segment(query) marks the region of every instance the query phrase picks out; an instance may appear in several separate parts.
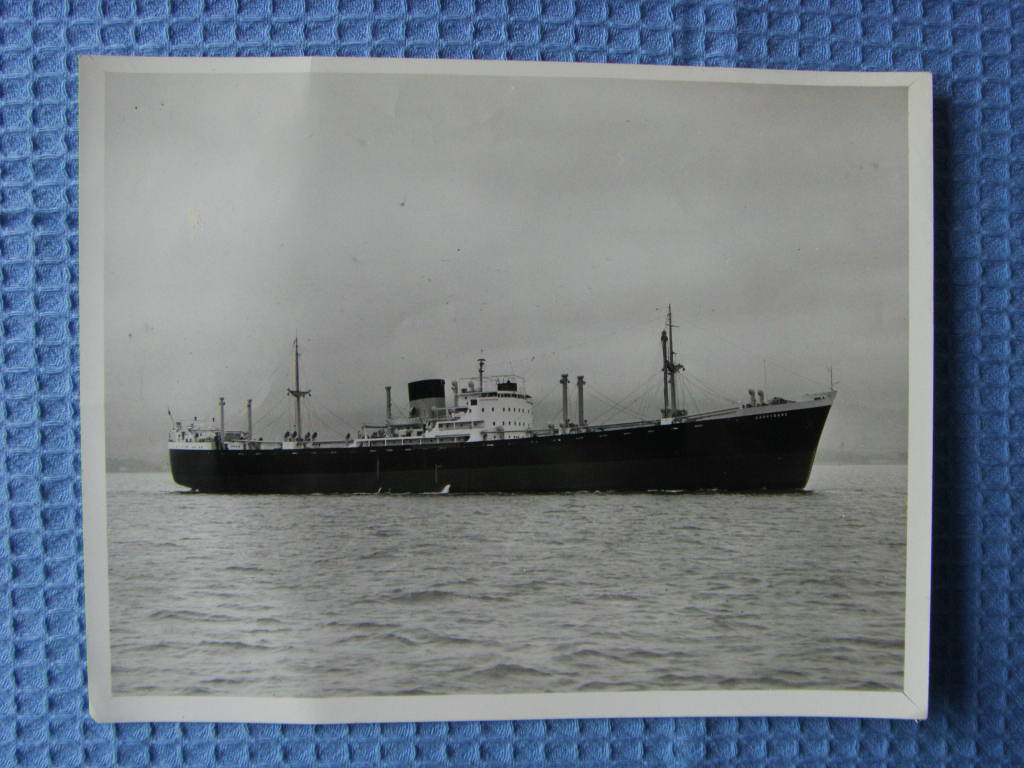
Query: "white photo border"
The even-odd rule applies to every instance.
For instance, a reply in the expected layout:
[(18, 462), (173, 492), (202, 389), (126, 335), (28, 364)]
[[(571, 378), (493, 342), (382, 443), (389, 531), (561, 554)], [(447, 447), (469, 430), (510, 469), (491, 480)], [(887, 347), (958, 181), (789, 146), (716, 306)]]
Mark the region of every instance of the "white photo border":
[[(920, 719), (927, 717), (931, 564), (933, 391), (933, 221), (932, 82), (930, 73), (876, 73), (820, 72), (602, 64), (355, 58), (164, 58), (80, 56), (79, 65), (80, 248), (79, 252), (81, 440), (89, 712), (99, 722), (144, 721), (218, 721), (288, 723), (341, 723), (659, 716), (836, 716)], [(125, 696), (112, 693), (105, 467), (104, 383), (104, 225), (105, 103), (106, 75), (115, 73), (174, 74), (263, 74), (343, 73), (632, 79), (722, 83), (905, 88), (908, 102), (909, 388), (905, 643), (903, 690), (890, 692), (822, 690), (734, 690), (346, 697), (323, 698), (198, 696)]]

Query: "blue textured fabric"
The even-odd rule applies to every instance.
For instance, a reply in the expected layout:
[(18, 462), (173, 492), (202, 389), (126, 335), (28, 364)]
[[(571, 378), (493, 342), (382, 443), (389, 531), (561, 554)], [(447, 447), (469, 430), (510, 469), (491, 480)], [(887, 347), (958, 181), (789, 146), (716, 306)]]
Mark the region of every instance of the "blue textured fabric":
[[(1021, 353), (1024, 205), (1024, 8), (1021, 4), (887, 0), (785, 0), (778, 2), (599, 2), (595, 0), (0, 0), (0, 266), (2, 270), (2, 377), (0, 519), (0, 766), (468, 765), (995, 766), (1024, 763), (1024, 651), (1021, 493), (1024, 372)], [(930, 70), (936, 77), (936, 427), (932, 716), (925, 723), (787, 718), (544, 721), (330, 726), (171, 724), (98, 725), (87, 717), (78, 432), (77, 156), (77, 53), (200, 56), (329, 55), (505, 58), (813, 69)]]

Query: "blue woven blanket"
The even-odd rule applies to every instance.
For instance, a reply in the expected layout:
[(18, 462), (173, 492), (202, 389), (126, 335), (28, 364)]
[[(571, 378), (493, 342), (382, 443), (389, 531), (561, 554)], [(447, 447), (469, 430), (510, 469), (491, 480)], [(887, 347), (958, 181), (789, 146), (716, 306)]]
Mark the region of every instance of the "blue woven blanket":
[[(886, 0), (790, 0), (783, 2), (597, 2), (589, 0), (4, 0), (0, 5), (0, 263), (2, 270), (2, 383), (0, 420), (3, 619), (0, 625), (0, 766), (466, 765), (981, 766), (1019, 765), (1024, 758), (1024, 709), (1021, 563), (1024, 523), (1021, 516), (1024, 365), (1018, 361), (1024, 317), (1020, 295), (1024, 207), (1024, 9), (1020, 4)], [(936, 259), (936, 423), (933, 646), (931, 716), (925, 723), (818, 719), (639, 719), (362, 726), (96, 725), (86, 713), (78, 432), (76, 55), (85, 53), (198, 56), (327, 55), (503, 58), (841, 70), (929, 70), (935, 75)]]

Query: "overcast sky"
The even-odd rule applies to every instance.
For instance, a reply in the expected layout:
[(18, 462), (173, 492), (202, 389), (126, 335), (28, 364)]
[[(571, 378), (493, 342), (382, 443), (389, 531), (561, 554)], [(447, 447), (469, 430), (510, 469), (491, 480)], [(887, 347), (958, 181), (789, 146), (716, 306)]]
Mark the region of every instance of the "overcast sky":
[[(674, 304), (678, 356), (696, 381), (734, 400), (763, 383), (766, 360), (769, 395), (795, 396), (825, 389), (832, 364), (840, 392), (821, 447), (871, 451), (904, 451), (907, 407), (907, 132), (905, 90), (551, 78), (384, 75), (118, 75), (107, 75), (106, 142), (106, 387), (108, 455), (161, 457), (171, 408), (180, 419), (214, 416), (218, 395), (228, 398), (228, 427), (244, 425), (244, 399), (253, 397), (259, 434), (276, 438), (290, 426), (291, 339), (299, 335), (313, 429), (332, 435), (382, 418), (386, 383), (403, 405), (409, 379), (473, 375), (479, 355), (494, 373), (518, 372), (539, 400), (538, 424), (559, 418), (558, 374), (586, 375), (589, 420), (631, 418), (617, 401), (655, 417), (660, 403), (659, 336), (668, 302)], [(686, 407), (714, 407), (719, 401), (705, 399)]]

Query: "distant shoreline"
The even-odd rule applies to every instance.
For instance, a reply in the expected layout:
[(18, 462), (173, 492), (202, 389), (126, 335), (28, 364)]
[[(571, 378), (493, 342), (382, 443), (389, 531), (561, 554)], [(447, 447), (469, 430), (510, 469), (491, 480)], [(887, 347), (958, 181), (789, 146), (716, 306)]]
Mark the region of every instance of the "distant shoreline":
[(137, 459), (118, 459), (108, 459), (106, 463), (106, 474), (136, 473), (145, 473), (168, 472), (170, 471), (169, 463), (165, 462), (159, 463)]

